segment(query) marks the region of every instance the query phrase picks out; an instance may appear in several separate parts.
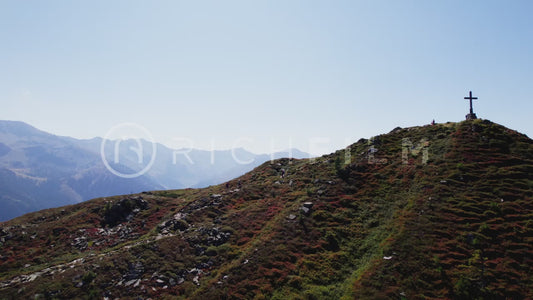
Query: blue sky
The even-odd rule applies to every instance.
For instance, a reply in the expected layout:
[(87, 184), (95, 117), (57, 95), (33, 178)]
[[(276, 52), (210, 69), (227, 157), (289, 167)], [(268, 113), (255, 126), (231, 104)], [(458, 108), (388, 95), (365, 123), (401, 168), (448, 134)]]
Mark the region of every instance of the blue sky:
[(133, 122), (147, 128), (157, 141), (173, 147), (182, 146), (178, 140), (189, 139), (195, 147), (224, 149), (241, 146), (257, 153), (293, 147), (319, 154), (332, 152), (360, 139), (387, 132), (396, 127), (423, 125), (431, 122), (462, 121), (468, 110), (468, 102), (462, 98), (471, 90), (480, 99), (473, 104), (477, 115), (533, 136), (531, 113), (533, 109), (533, 1), (354, 1), (26, 1), (1, 1), (0, 7), (0, 119), (25, 121), (48, 132), (82, 138), (104, 136), (110, 128), (124, 122)]

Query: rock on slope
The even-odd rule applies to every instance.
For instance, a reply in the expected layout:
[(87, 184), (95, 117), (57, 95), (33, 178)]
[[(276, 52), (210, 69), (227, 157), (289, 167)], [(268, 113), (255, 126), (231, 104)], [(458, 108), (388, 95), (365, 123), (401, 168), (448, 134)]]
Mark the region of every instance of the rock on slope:
[(533, 141), (523, 135), (488, 121), (475, 120), (462, 122), (395, 130), (367, 141), (363, 139), (344, 150), (313, 160), (278, 160), (273, 163), (266, 163), (228, 184), (208, 188), (145, 193), (136, 195), (96, 199), (76, 205), (34, 213), (0, 224), (0, 294), (2, 298), (112, 298), (263, 299), (334, 299), (397, 298), (516, 299), (533, 297), (533, 177)]

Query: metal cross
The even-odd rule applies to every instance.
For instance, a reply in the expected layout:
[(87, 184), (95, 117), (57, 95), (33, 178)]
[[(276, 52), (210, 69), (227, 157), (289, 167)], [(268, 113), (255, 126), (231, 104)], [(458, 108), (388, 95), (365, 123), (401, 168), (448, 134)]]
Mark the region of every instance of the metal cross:
[(469, 97), (464, 97), (464, 99), (466, 99), (470, 101), (470, 114), (473, 115), (474, 113), (473, 114), (473, 109), (472, 100), (476, 100), (478, 99), (477, 97), (473, 97), (472, 95), (472, 91), (469, 92)]

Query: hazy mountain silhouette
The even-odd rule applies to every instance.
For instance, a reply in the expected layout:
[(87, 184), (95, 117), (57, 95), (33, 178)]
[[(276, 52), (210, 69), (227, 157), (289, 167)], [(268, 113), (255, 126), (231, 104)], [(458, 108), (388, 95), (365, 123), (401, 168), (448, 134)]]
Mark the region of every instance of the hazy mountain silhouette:
[(22, 122), (6, 121), (0, 121), (0, 220), (6, 220), (28, 212), (46, 208), (76, 203), (96, 197), (108, 195), (115, 195), (163, 187), (147, 175), (132, 179), (125, 179), (111, 174), (103, 165), (100, 155), (96, 152), (85, 149), (79, 145), (80, 141), (69, 138), (56, 136), (39, 130)]
[[(103, 164), (100, 152), (102, 138), (83, 140), (53, 135), (37, 129), (25, 123), (16, 121), (0, 121), (0, 222), (31, 211), (75, 203), (98, 197), (140, 192), (148, 190), (174, 189), (192, 187), (202, 187), (223, 182), (242, 174), (270, 159), (270, 155), (257, 155), (241, 149), (221, 151), (212, 152), (197, 150), (174, 150), (157, 143), (157, 154), (152, 168), (145, 174), (136, 178), (122, 178), (111, 173)], [(125, 174), (135, 173), (139, 167), (137, 153), (127, 150), (134, 144), (134, 140), (126, 140), (119, 145), (126, 150), (120, 152), (120, 164), (114, 164), (112, 158), (114, 143), (106, 143), (106, 157), (114, 169)], [(142, 140), (144, 161), (150, 161), (151, 143)], [(307, 157), (307, 154), (294, 150), (294, 157)], [(275, 153), (274, 158), (288, 156), (289, 153)], [(251, 163), (241, 165), (237, 161), (246, 161)]]

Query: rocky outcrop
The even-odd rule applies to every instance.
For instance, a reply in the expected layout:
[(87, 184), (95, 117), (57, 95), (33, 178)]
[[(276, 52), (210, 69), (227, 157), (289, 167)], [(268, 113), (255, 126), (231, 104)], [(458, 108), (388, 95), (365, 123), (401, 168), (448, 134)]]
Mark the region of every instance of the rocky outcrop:
[(109, 202), (108, 201), (103, 211), (102, 227), (106, 226), (113, 227), (123, 222), (131, 220), (135, 214), (142, 210), (148, 209), (148, 202), (144, 200), (140, 195), (136, 197), (125, 198), (115, 203)]

